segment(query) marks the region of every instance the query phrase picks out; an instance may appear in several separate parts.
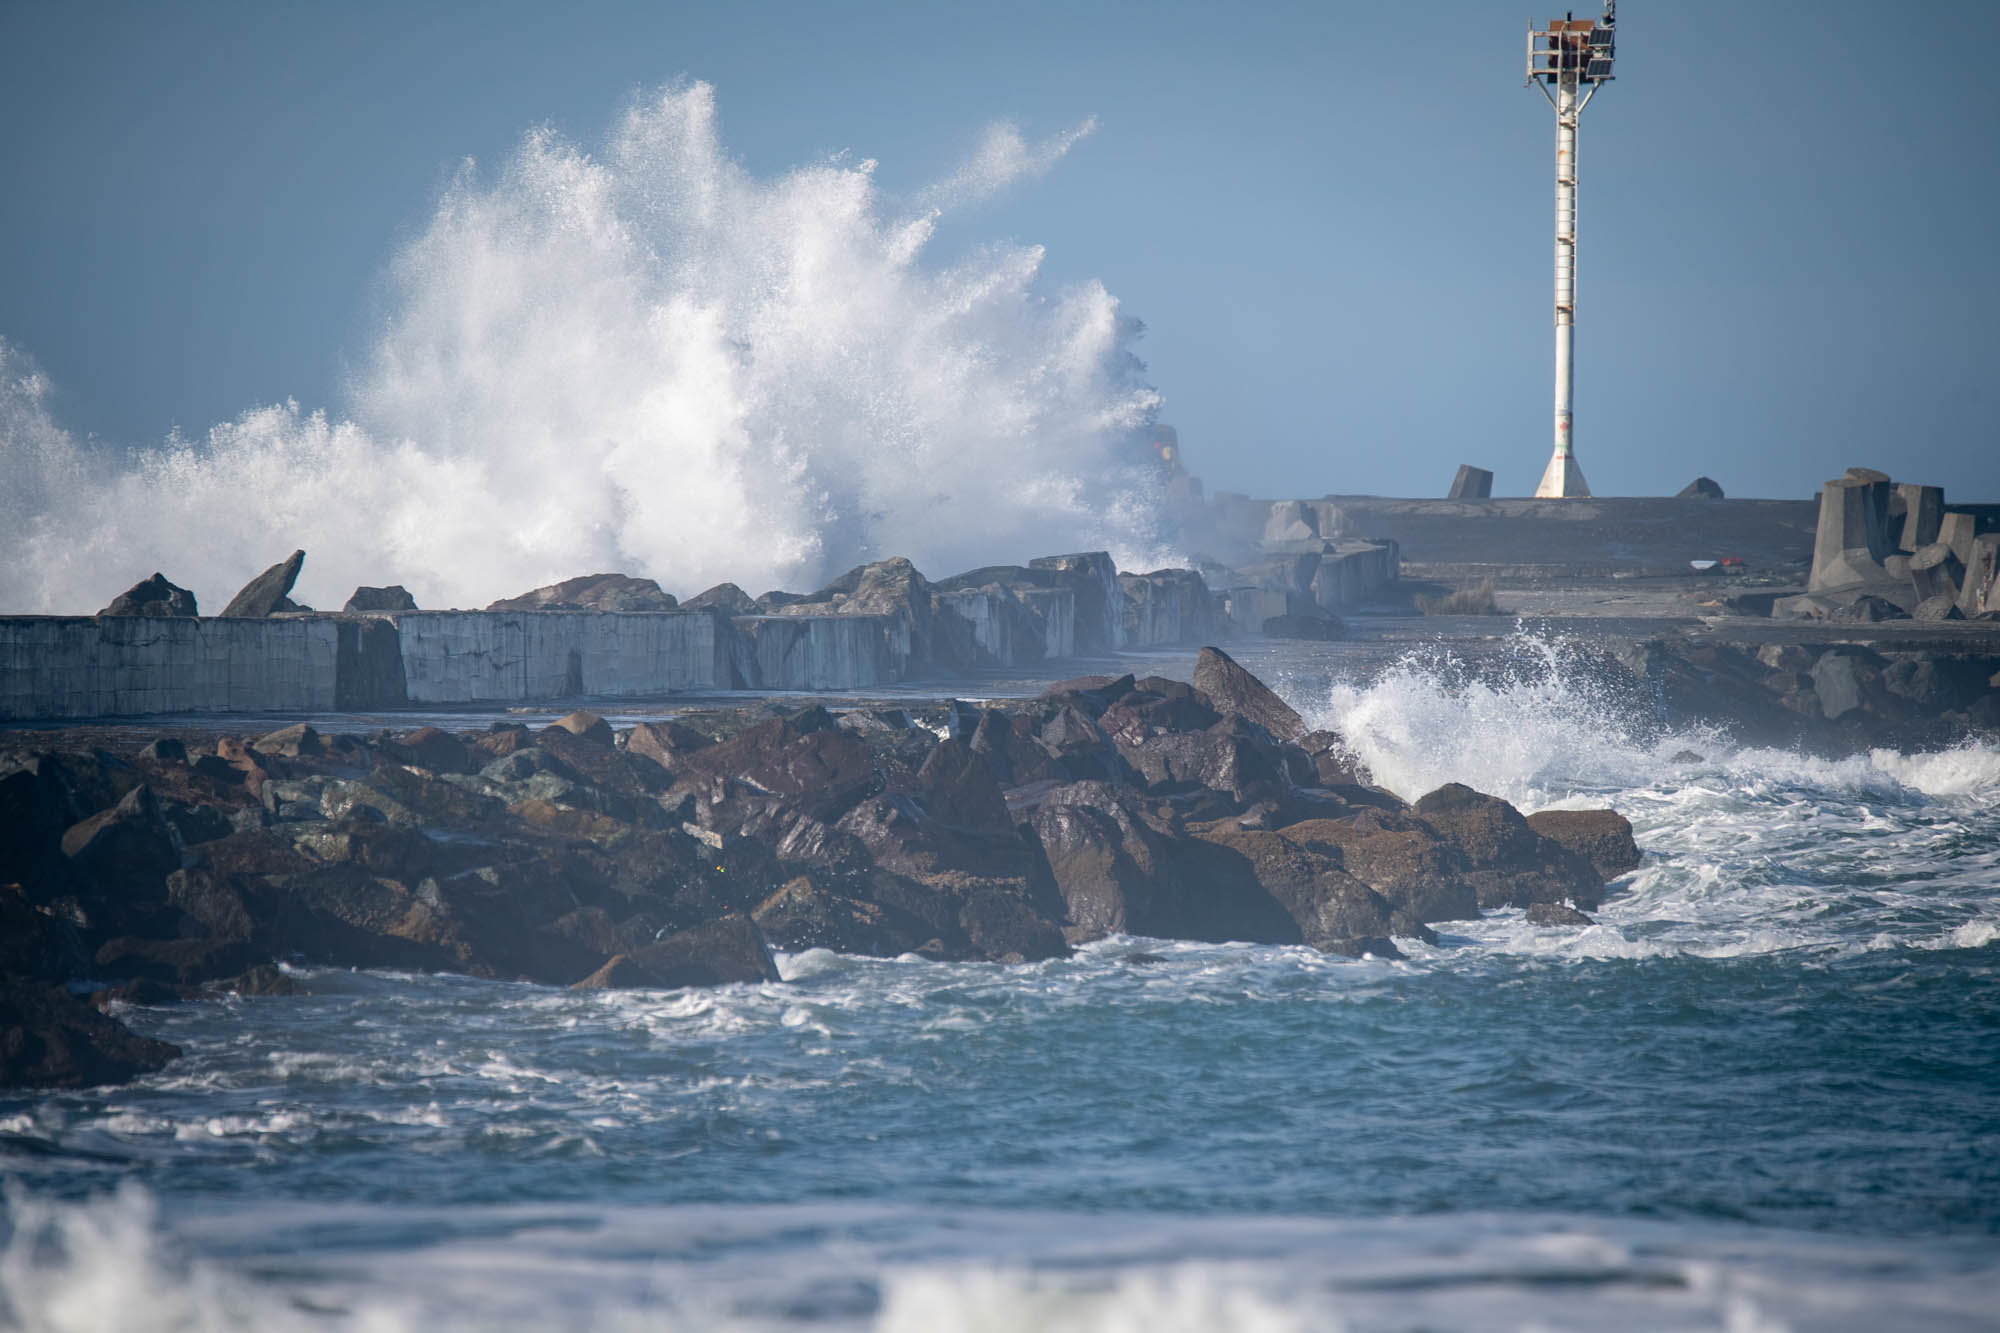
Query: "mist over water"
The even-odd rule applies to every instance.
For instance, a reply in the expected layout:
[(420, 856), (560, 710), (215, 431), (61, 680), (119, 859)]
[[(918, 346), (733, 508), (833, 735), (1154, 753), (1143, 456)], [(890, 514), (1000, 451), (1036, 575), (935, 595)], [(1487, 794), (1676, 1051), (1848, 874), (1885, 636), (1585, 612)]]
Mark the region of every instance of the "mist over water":
[(1159, 407), (1130, 348), (1139, 331), (1100, 284), (1045, 291), (1038, 246), (992, 246), (950, 266), (924, 262), (938, 217), (1051, 166), (1090, 126), (1037, 145), (999, 125), (955, 173), (903, 200), (877, 186), (873, 161), (834, 158), (759, 181), (726, 155), (712, 88), (700, 83), (666, 89), (633, 105), (594, 153), (539, 129), (490, 178), (468, 162), (445, 191), (428, 226), (391, 263), (386, 320), (355, 376), (345, 417), (286, 403), (253, 407), (203, 436), (122, 452), (73, 438), (50, 413), (50, 386), (22, 349), (0, 340), (0, 521), (26, 536), (0, 574), (0, 610), (88, 613), (157, 567), (215, 609), (250, 575), (301, 545), (310, 553), (297, 597), (335, 608), (356, 584), (405, 583), (424, 606), (474, 606), (564, 577), (613, 569), (654, 578), (682, 596), (727, 579), (749, 588), (809, 588), (856, 562), (902, 553), (934, 575), (1088, 544), (1144, 564), (1155, 545), (1149, 494), (1118, 449)]

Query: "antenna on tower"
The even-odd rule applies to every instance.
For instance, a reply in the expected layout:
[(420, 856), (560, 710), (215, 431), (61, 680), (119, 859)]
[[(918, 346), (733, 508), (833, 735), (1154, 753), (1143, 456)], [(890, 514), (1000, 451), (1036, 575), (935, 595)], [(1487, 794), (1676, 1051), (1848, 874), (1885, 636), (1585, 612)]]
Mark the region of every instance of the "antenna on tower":
[(1541, 90), (1557, 113), (1554, 315), (1556, 334), (1554, 417), (1554, 452), (1536, 492), (1537, 498), (1587, 497), (1590, 493), (1574, 454), (1572, 425), (1577, 223), (1577, 132), (1579, 115), (1602, 85), (1611, 81), (1615, 51), (1615, 0), (1605, 0), (1602, 20), (1575, 19), (1572, 12), (1528, 33), (1527, 82)]

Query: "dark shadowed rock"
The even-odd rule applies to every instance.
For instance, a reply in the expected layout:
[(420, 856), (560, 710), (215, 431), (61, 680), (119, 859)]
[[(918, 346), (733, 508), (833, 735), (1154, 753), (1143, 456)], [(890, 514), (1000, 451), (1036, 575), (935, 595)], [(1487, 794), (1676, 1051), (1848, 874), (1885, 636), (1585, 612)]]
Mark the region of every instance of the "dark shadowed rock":
[(0, 886), (0, 977), (56, 982), (82, 973), (84, 958), (76, 927), (53, 912), (40, 910), (10, 886)]
[(1220, 854), (1209, 859), (1205, 870), (1218, 881), (1231, 873), (1256, 885), (1288, 914), (1301, 940), (1325, 951), (1343, 953), (1382, 952), (1373, 945), (1391, 935), (1394, 910), (1385, 898), (1345, 871), (1337, 854), (1274, 832), (1244, 829), (1227, 820), (1195, 827), (1194, 833)]
[(608, 612), (653, 612), (674, 610), (677, 605), (676, 599), (662, 590), (654, 580), (613, 573), (577, 577), (492, 603), (486, 609), (490, 611), (585, 610)]
[(973, 948), (981, 957), (1000, 962), (1030, 962), (1069, 956), (1070, 949), (1060, 929), (1017, 894), (991, 889), (971, 892), (960, 911), (959, 924)]
[(1014, 830), (1002, 792), (990, 766), (965, 741), (951, 740), (935, 746), (917, 774), (917, 793), (930, 817), (952, 827), (975, 832), (1007, 836)]
[(575, 985), (580, 989), (635, 988), (670, 988), (781, 981), (762, 933), (749, 917), (732, 913), (609, 960), (602, 969)]
[(149, 979), (138, 979), (121, 982), (90, 993), (86, 999), (92, 1006), (105, 1011), (114, 1005), (129, 1005), (145, 1007), (157, 1007), (178, 1004), (198, 992), (189, 988)]
[(62, 836), (60, 849), (78, 875), (101, 887), (143, 889), (147, 897), (164, 897), (164, 878), (179, 868), (181, 858), (172, 833), (149, 786), (134, 787), (116, 805), (70, 827)]
[(160, 573), (156, 573), (121, 594), (108, 606), (99, 612), (99, 616), (144, 616), (170, 618), (190, 618), (198, 615), (195, 596), (191, 591), (172, 584)]
[(1689, 499), (1705, 499), (1720, 500), (1725, 498), (1723, 488), (1713, 480), (1705, 476), (1700, 476), (1678, 492), (1676, 498)]
[(62, 989), (19, 980), (0, 980), (0, 1087), (79, 1088), (116, 1083), (159, 1070), (182, 1053), (178, 1047), (136, 1035), (119, 1022), (91, 1008)]
[(394, 754), (406, 763), (437, 773), (463, 773), (474, 771), (474, 751), (462, 737), (435, 727), (426, 726), (396, 738)]
[(830, 822), (883, 786), (872, 750), (859, 737), (838, 727), (824, 709), (814, 707), (795, 717), (758, 724), (721, 743), (688, 754), (678, 768), (684, 786), (702, 800), (713, 802), (715, 793), (701, 782), (705, 778), (731, 778), (747, 785), (756, 793), (781, 799), (812, 818)]
[(297, 609), (288, 597), (303, 566), (305, 551), (298, 550), (285, 560), (265, 570), (242, 588), (220, 614), (224, 617), (267, 617), (277, 612)]
[(385, 587), (359, 586), (343, 606), (344, 613), (417, 611), (419, 607), (412, 595), (402, 585), (392, 585)]
[(251, 997), (278, 997), (310, 994), (306, 989), (273, 964), (265, 963), (249, 968), (239, 975), (214, 983), (215, 990)]
[(104, 979), (142, 979), (169, 985), (193, 985), (237, 974), (269, 956), (255, 945), (246, 942), (217, 939), (147, 939), (123, 935), (100, 946), (94, 958), (94, 973)]
[(753, 912), (753, 920), (776, 947), (792, 951), (817, 948), (870, 956), (893, 956), (916, 949), (932, 933), (913, 919), (891, 911), (877, 903), (827, 890), (809, 876), (797, 876), (768, 896)]
[(1588, 926), (1596, 924), (1588, 915), (1562, 904), (1546, 902), (1531, 903), (1525, 910), (1524, 919), (1531, 924), (1549, 926)]
[(159, 737), (141, 749), (136, 757), (139, 761), (166, 764), (184, 764), (188, 762), (188, 753), (184, 741), (174, 737)]
[(1204, 646), (1197, 659), (1193, 684), (1217, 710), (1242, 716), (1259, 725), (1280, 741), (1294, 742), (1308, 730), (1298, 713), (1253, 675), (1218, 648)]
[(1604, 880), (1608, 881), (1639, 867), (1644, 859), (1634, 840), (1630, 821), (1611, 809), (1594, 810), (1552, 810), (1538, 812), (1527, 817), (1527, 824), (1538, 833), (1557, 842), (1587, 860)]

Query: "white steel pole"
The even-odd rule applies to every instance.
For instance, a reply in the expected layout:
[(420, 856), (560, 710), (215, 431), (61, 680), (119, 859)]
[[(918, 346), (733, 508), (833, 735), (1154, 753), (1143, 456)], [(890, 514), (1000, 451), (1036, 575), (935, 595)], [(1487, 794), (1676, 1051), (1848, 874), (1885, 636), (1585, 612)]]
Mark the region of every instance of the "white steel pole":
[(1566, 72), (1559, 77), (1557, 94), (1556, 215), (1554, 310), (1556, 360), (1554, 402), (1554, 452), (1536, 493), (1537, 498), (1587, 497), (1591, 494), (1573, 454), (1573, 375), (1577, 223), (1577, 134), (1580, 108), (1578, 80), (1575, 74)]

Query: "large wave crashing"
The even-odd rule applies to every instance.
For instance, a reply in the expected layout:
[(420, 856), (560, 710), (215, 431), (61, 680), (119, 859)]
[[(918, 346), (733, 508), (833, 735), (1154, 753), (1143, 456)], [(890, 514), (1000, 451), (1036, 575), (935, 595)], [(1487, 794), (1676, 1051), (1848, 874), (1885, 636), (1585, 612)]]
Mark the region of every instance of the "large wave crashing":
[(807, 587), (858, 561), (905, 553), (933, 574), (1087, 544), (1132, 550), (1147, 545), (1147, 496), (1117, 448), (1159, 405), (1129, 347), (1138, 330), (1099, 283), (1045, 294), (1037, 246), (989, 247), (954, 265), (925, 265), (923, 253), (940, 213), (1045, 168), (1090, 126), (1037, 146), (1001, 125), (956, 174), (900, 202), (877, 188), (873, 162), (836, 159), (755, 180), (721, 148), (712, 88), (693, 83), (635, 103), (596, 154), (537, 130), (490, 182), (467, 165), (445, 192), (427, 229), (394, 260), (388, 321), (354, 381), (346, 419), (285, 405), (257, 407), (207, 434), (121, 455), (76, 441), (48, 413), (48, 384), (21, 352), (0, 341), (0, 517), (17, 536), (0, 568), (0, 610), (88, 612), (157, 567), (214, 606), (254, 571), (301, 545), (310, 551), (301, 599), (335, 606), (355, 584), (405, 583), (425, 606), (472, 606), (574, 574), (614, 569), (654, 577), (683, 596), (726, 578), (751, 587)]

